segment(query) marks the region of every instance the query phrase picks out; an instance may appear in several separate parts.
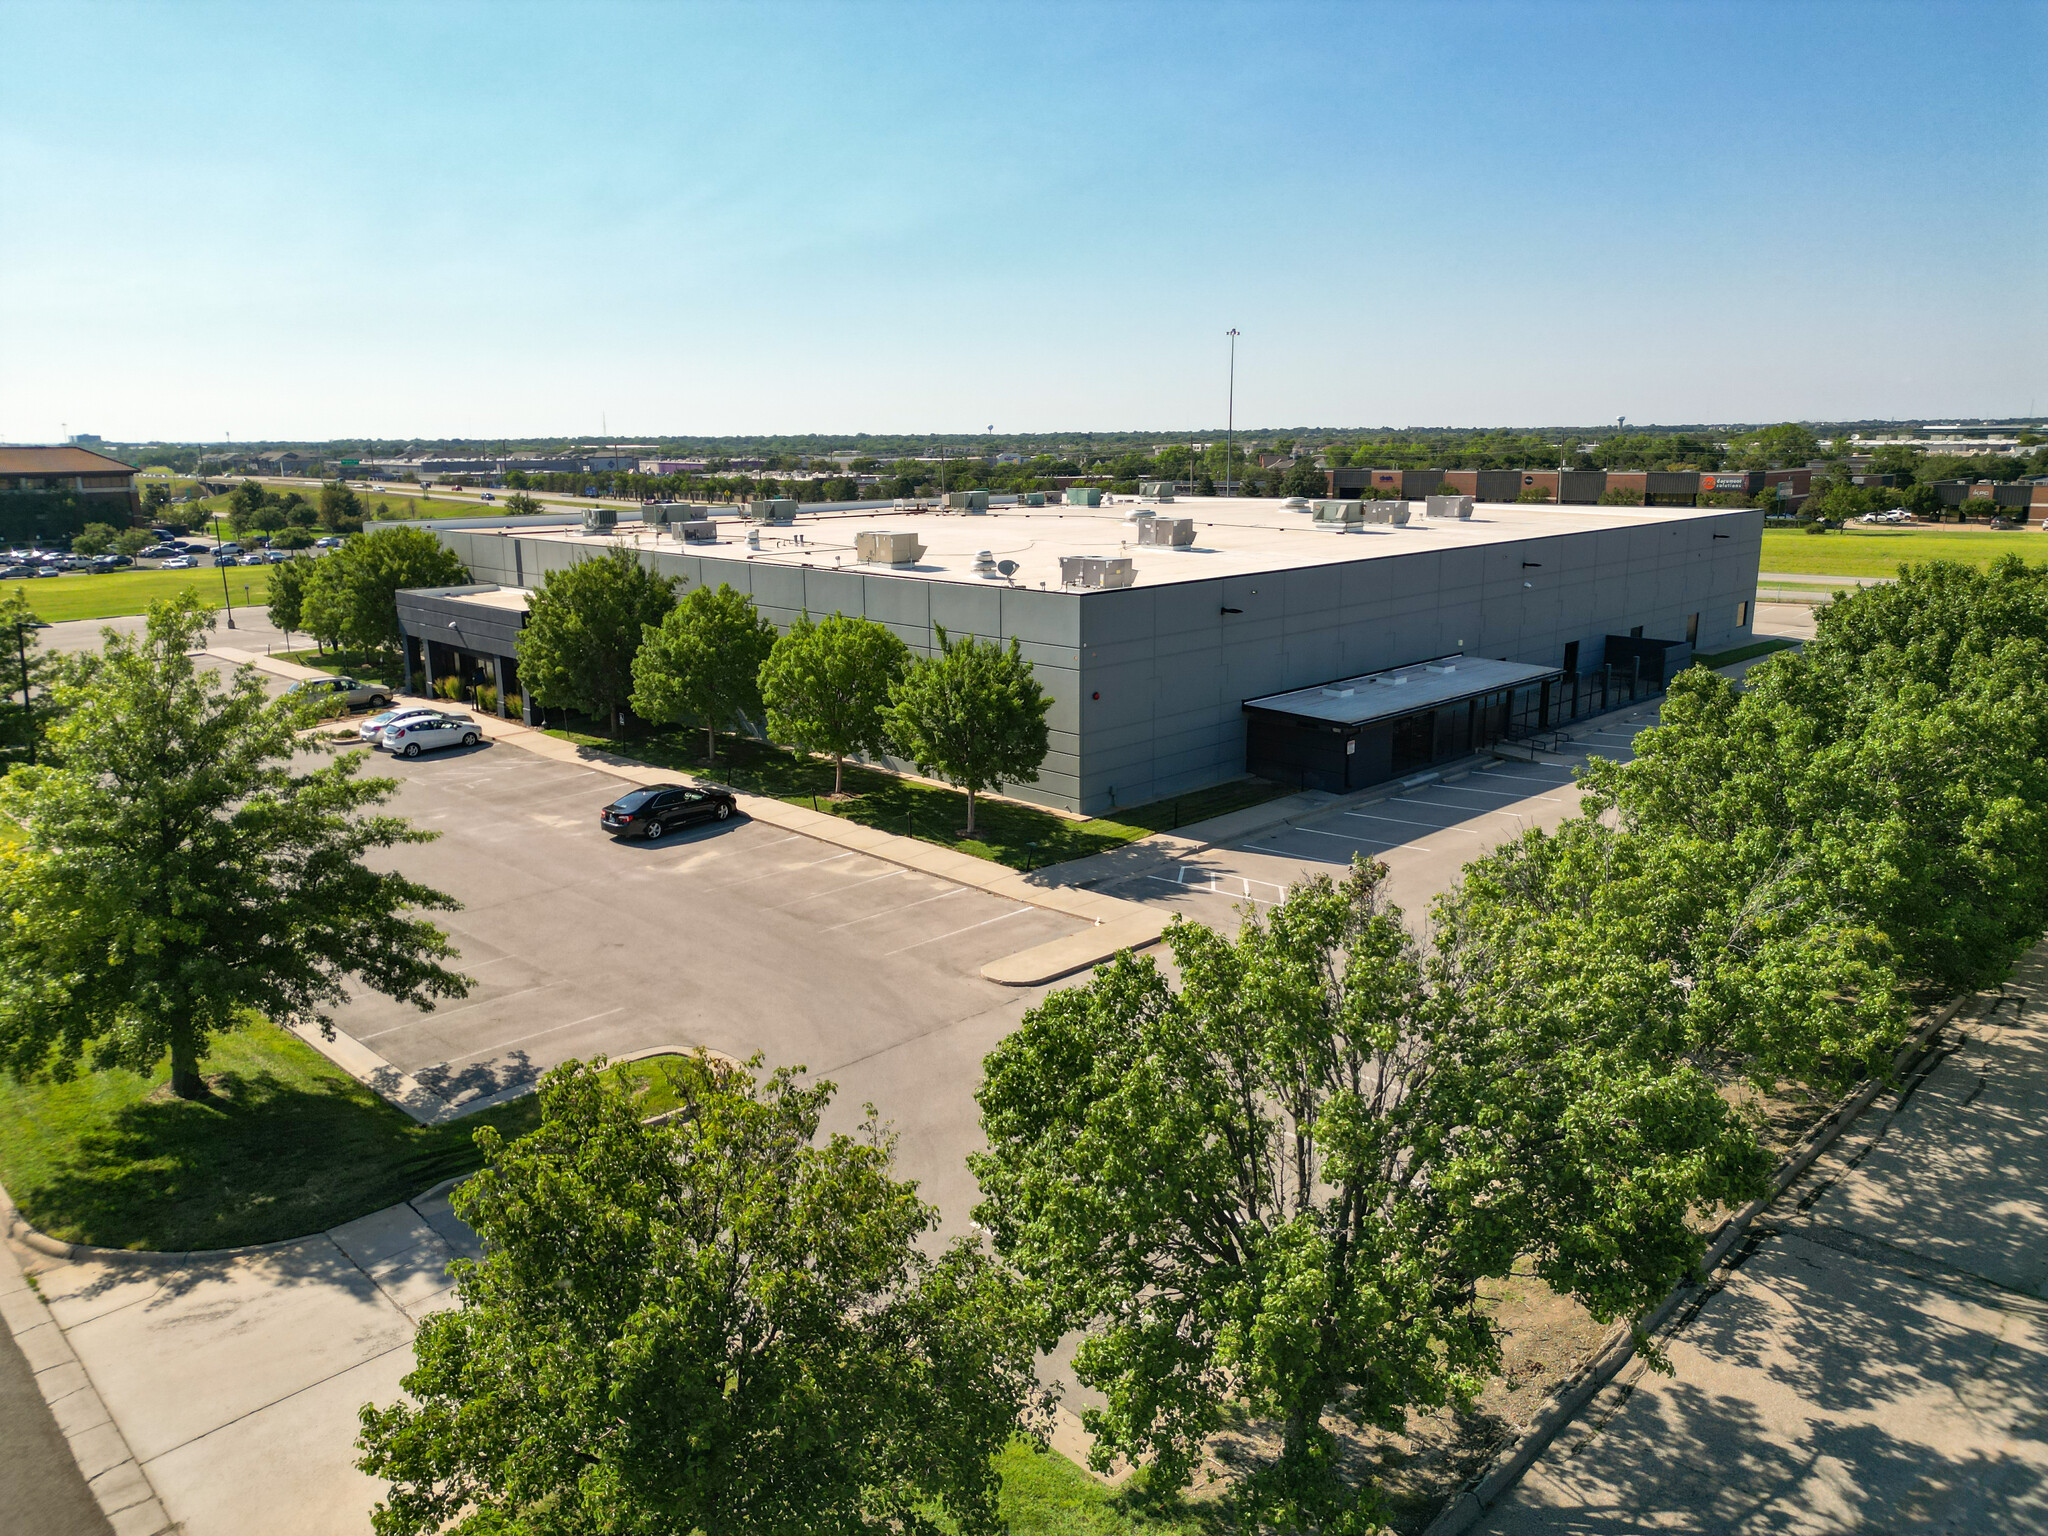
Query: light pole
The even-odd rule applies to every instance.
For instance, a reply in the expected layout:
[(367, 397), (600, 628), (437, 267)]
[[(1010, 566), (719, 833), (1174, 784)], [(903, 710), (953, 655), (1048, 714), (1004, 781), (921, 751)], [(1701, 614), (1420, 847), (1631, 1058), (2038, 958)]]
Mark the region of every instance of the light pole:
[(215, 558), (223, 583), (224, 604), (226, 609), (226, 627), (231, 630), (236, 628), (232, 613), (232, 603), (227, 574), (227, 565), (219, 563), (221, 558), (218, 552), (218, 541)]
[(1235, 327), (1227, 332), (1230, 344), (1229, 379), (1228, 383), (1225, 479), (1224, 494), (1229, 495), (1232, 489), (1231, 467), (1234, 450), (1234, 362), (1235, 342), (1240, 333)]

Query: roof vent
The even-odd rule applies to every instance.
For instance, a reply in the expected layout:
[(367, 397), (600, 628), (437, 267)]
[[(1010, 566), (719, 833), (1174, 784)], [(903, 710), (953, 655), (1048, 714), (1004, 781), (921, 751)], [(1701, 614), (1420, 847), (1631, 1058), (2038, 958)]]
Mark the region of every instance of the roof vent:
[(984, 549), (976, 553), (973, 563), (973, 569), (976, 574), (985, 578), (998, 578), (1000, 574), (991, 551)]
[(1325, 687), (1321, 690), (1324, 697), (1343, 698), (1354, 697), (1355, 689), (1349, 685), (1343, 687)]
[(1168, 480), (1145, 480), (1140, 482), (1139, 491), (1142, 498), (1155, 501), (1171, 503), (1174, 499), (1175, 482)]
[(1457, 669), (1456, 663), (1452, 661), (1426, 663), (1425, 668), (1427, 672), (1438, 674), (1453, 674)]

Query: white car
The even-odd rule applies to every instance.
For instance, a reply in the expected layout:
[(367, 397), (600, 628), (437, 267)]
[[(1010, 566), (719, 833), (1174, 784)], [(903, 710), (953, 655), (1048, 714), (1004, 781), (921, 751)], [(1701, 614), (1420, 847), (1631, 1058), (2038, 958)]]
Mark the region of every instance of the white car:
[(472, 717), (460, 713), (435, 711), (401, 719), (386, 727), (383, 734), (383, 744), (386, 749), (409, 758), (417, 757), (424, 751), (453, 746), (473, 747), (483, 738)]
[(159, 568), (165, 570), (179, 570), (196, 568), (198, 562), (193, 558), (186, 555), (181, 555), (164, 560)]
[(359, 737), (374, 748), (383, 744), (385, 730), (395, 724), (401, 724), (416, 716), (434, 715), (440, 712), (429, 706), (413, 705), (379, 711), (369, 716), (360, 724)]

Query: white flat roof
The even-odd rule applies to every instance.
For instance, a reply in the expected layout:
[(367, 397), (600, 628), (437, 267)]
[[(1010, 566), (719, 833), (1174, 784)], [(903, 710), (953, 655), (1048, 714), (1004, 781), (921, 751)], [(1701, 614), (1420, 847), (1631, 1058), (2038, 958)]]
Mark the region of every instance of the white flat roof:
[(408, 589), (409, 595), (430, 597), (494, 608), (523, 611), (529, 607), (532, 594), (530, 589), (498, 586), (483, 591), (466, 587), (427, 589)]
[(1244, 701), (1243, 707), (1354, 725), (1428, 708), (1477, 695), (1528, 685), (1559, 674), (1561, 669), (1459, 655), (1454, 655), (1343, 680)]
[[(600, 548), (612, 543), (668, 553), (974, 584), (1002, 581), (975, 571), (977, 554), (1017, 562), (1016, 585), (1059, 589), (1062, 556), (1128, 556), (1141, 586), (1550, 538), (1592, 531), (1657, 526), (1746, 515), (1730, 509), (1575, 507), (1481, 503), (1463, 520), (1426, 518), (1416, 500), (1406, 526), (1369, 525), (1342, 532), (1314, 523), (1308, 510), (1287, 510), (1275, 499), (1202, 497), (1157, 504), (1124, 497), (1098, 508), (996, 506), (984, 515), (913, 509), (799, 511), (794, 525), (759, 525), (762, 548), (751, 550), (746, 541), (750, 525), (738, 516), (716, 515), (716, 543), (682, 542), (673, 533), (628, 521), (602, 534), (584, 534), (577, 523), (502, 528), (506, 534)], [(871, 529), (914, 533), (926, 548), (914, 566), (862, 565), (856, 559), (854, 535)], [(1194, 519), (1195, 543), (1185, 550), (1139, 544), (1126, 516), (1141, 507), (1163, 516)], [(489, 533), (489, 523), (466, 517), (465, 531)]]

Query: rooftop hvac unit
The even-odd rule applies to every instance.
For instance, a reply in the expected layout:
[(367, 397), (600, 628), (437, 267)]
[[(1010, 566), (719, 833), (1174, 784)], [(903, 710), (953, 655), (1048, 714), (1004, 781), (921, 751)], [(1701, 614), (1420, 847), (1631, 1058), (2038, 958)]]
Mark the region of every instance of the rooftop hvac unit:
[(1065, 490), (1065, 504), (1074, 506), (1095, 507), (1102, 505), (1103, 491), (1098, 487), (1075, 486)]
[(1434, 519), (1468, 519), (1472, 516), (1473, 497), (1466, 495), (1431, 495), (1425, 501), (1425, 516)]
[(1319, 500), (1313, 503), (1313, 520), (1320, 525), (1341, 527), (1356, 526), (1363, 522), (1363, 504), (1356, 500)]
[(777, 498), (751, 500), (747, 507), (747, 515), (750, 520), (763, 524), (789, 525), (794, 523), (798, 504), (794, 499)]
[(1063, 556), (1060, 560), (1061, 586), (1106, 589), (1131, 587), (1135, 578), (1133, 563), (1129, 557)]
[(687, 542), (716, 542), (716, 525), (708, 518), (679, 517), (669, 524), (678, 539)]
[(1138, 545), (1182, 549), (1191, 548), (1194, 538), (1195, 524), (1191, 517), (1151, 517), (1138, 523)]
[(857, 532), (854, 540), (858, 562), (904, 567), (914, 565), (925, 552), (925, 547), (915, 533), (879, 530)]
[(611, 532), (617, 527), (617, 509), (605, 506), (593, 506), (584, 508), (582, 525), (584, 534)]
[(1145, 480), (1140, 482), (1139, 490), (1141, 498), (1161, 502), (1170, 502), (1174, 501), (1175, 482), (1168, 480)]
[(1040, 491), (1023, 492), (1019, 497), (1019, 505), (1034, 507), (1043, 507), (1046, 503), (1045, 493)]
[(1363, 504), (1363, 520), (1369, 524), (1405, 526), (1409, 519), (1410, 511), (1409, 504), (1403, 500), (1373, 500)]
[(982, 489), (969, 491), (946, 493), (944, 503), (947, 510), (971, 514), (985, 514), (989, 509), (989, 491)]
[(641, 517), (644, 526), (658, 528), (667, 525), (671, 520), (671, 515), (679, 509), (673, 503), (646, 502), (642, 506)]

